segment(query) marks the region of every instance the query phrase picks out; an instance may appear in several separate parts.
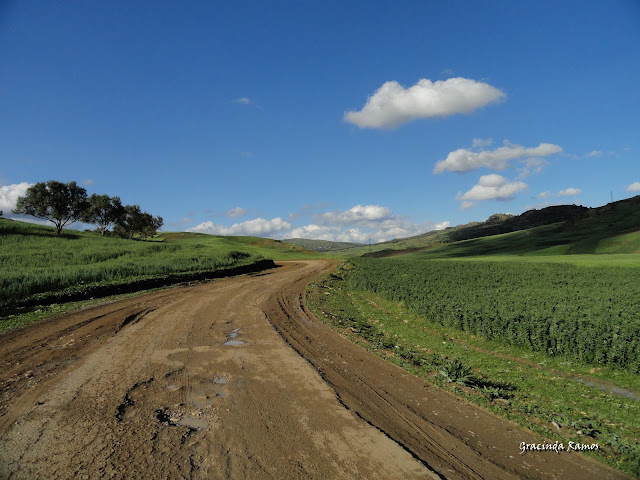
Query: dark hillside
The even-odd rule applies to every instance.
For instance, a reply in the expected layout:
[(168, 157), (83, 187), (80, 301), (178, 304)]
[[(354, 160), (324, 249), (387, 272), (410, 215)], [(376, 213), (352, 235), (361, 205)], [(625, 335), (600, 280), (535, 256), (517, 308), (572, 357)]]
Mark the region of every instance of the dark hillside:
[(487, 221), (461, 228), (453, 231), (448, 234), (451, 241), (456, 241), (495, 235), (512, 232), (555, 223), (567, 221), (586, 216), (590, 209), (586, 207), (573, 205), (561, 205), (559, 206), (551, 206), (538, 210), (534, 209), (527, 211), (522, 214), (517, 216), (501, 215), (492, 215)]

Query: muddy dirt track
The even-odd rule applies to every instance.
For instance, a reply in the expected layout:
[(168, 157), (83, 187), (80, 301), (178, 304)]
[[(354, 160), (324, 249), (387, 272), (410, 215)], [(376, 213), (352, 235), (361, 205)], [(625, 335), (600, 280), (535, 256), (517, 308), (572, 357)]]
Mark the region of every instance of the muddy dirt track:
[(519, 455), (520, 442), (541, 442), (532, 434), (429, 385), (357, 347), (318, 321), (304, 306), (304, 289), (314, 276), (332, 266), (328, 261), (288, 262), (267, 272), (191, 286), (174, 288), (79, 311), (0, 337), (0, 478), (192, 478), (196, 479), (295, 478), (474, 478), (497, 479), (516, 478), (601, 479), (625, 477), (578, 454), (542, 452)]

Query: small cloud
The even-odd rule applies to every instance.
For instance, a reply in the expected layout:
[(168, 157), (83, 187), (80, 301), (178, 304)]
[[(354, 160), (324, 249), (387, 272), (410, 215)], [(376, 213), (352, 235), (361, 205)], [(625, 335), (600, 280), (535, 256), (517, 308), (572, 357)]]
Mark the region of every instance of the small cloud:
[(92, 179), (88, 178), (89, 179), (85, 179), (83, 182), (84, 185), (87, 186), (93, 185), (96, 182)]
[(341, 230), (337, 227), (322, 226), (314, 224), (309, 224), (292, 230), (288, 235), (292, 238), (314, 239), (318, 240), (335, 241), (336, 238), (340, 231)]
[(500, 101), (506, 97), (505, 93), (489, 84), (459, 77), (441, 81), (432, 82), (428, 79), (421, 79), (413, 86), (405, 88), (396, 81), (387, 81), (372, 95), (368, 98), (364, 107), (359, 111), (349, 111), (344, 114), (344, 121), (354, 124), (361, 128), (393, 128), (416, 119), (448, 116), (461, 113), (469, 113), (483, 106)]
[(489, 146), (493, 144), (493, 139), (489, 138), (489, 139), (474, 138), (472, 143), (472, 147), (475, 148), (484, 148)]
[(557, 196), (574, 196), (578, 195), (583, 191), (580, 189), (578, 189), (570, 187), (557, 193)]
[(236, 103), (244, 105), (249, 105), (253, 103), (252, 100), (247, 97), (241, 97), (233, 100), (233, 103)]
[(446, 76), (450, 77), (453, 76), (454, 72), (453, 70), (449, 68), (445, 68), (441, 73)]
[(541, 158), (561, 152), (563, 150), (560, 146), (546, 143), (541, 143), (536, 147), (532, 147), (526, 148), (519, 145), (513, 144), (505, 140), (503, 146), (493, 150), (482, 150), (478, 152), (466, 149), (459, 149), (449, 153), (446, 159), (438, 161), (435, 166), (433, 172), (437, 174), (447, 171), (462, 173), (468, 172), (483, 167), (499, 171), (508, 168), (512, 160), (529, 157), (525, 163), (528, 175), (530, 168), (541, 168), (547, 162)]
[(515, 194), (528, 188), (527, 184), (518, 181), (514, 182), (508, 182), (506, 178), (500, 175), (494, 174), (481, 176), (477, 184), (464, 194), (458, 194), (457, 199), (460, 200), (476, 201), (487, 200), (511, 200)]
[(590, 157), (598, 157), (603, 155), (603, 152), (599, 150), (594, 150), (590, 152), (585, 156)]
[(357, 205), (346, 211), (342, 212), (328, 212), (314, 215), (314, 221), (319, 224), (324, 225), (341, 225), (360, 224), (378, 221), (392, 217), (392, 211), (385, 207), (377, 205)]
[(640, 192), (640, 182), (634, 182), (627, 187), (626, 191), (631, 192)]
[(545, 191), (538, 194), (536, 197), (542, 199), (547, 199), (552, 198), (572, 196), (576, 196), (582, 193), (582, 190), (577, 188), (570, 187), (555, 193), (549, 191)]
[(244, 158), (253, 158), (254, 156), (254, 154), (252, 152), (248, 151), (240, 151), (242, 150), (238, 151), (239, 156), (243, 157)]
[(230, 218), (235, 218), (244, 216), (248, 214), (250, 210), (240, 207), (235, 207), (225, 212), (225, 215)]
[(463, 201), (461, 204), (460, 208), (463, 210), (469, 209), (470, 208), (474, 206), (474, 203), (469, 201)]

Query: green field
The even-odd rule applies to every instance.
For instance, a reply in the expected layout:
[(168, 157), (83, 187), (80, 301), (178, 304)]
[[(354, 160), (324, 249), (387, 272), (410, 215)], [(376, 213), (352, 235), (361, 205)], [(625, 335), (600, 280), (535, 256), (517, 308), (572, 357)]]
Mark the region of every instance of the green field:
[[(308, 289), (307, 301), (318, 317), (364, 347), (437, 385), (554, 440), (599, 444), (601, 449), (596, 455), (600, 460), (633, 475), (640, 476), (640, 377), (637, 373), (639, 326), (636, 307), (638, 295), (630, 297), (640, 268), (632, 264), (626, 268), (577, 266), (552, 263), (505, 261), (416, 260), (354, 259)], [(605, 338), (612, 345), (595, 345), (591, 352), (574, 343), (600, 338), (562, 332), (563, 318), (576, 318), (575, 326), (583, 326), (589, 332), (610, 329), (611, 336)], [(617, 311), (622, 311), (629, 339), (621, 337), (617, 326)], [(516, 340), (525, 320), (529, 318), (529, 335), (526, 342)], [(634, 355), (621, 365), (615, 354), (617, 348)], [(612, 302), (600, 306), (598, 299), (612, 293)], [(620, 288), (611, 288), (607, 282), (620, 281)], [(564, 352), (557, 351), (565, 345), (575, 345)], [(583, 318), (581, 305), (590, 312)]]
[(54, 228), (4, 219), (0, 220), (0, 317), (7, 317), (8, 313), (21, 313), (19, 306), (58, 303), (69, 297), (75, 297), (89, 291), (86, 296), (95, 296), (96, 289), (129, 284), (149, 279), (167, 279), (174, 282), (201, 272), (211, 272), (254, 264), (264, 258), (280, 260), (314, 255), (298, 247), (280, 242), (256, 237), (221, 237), (192, 233), (164, 233), (146, 241), (124, 239), (111, 236), (104, 237), (94, 232), (67, 230), (56, 236)]

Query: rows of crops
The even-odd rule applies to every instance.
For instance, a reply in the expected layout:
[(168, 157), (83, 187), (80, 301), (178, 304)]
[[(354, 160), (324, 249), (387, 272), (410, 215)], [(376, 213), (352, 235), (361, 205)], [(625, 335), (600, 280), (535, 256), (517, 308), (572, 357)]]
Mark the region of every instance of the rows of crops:
[(356, 270), (349, 278), (350, 287), (376, 292), (391, 300), (404, 302), (410, 308), (430, 321), (522, 347), (552, 355), (563, 355), (591, 365), (608, 365), (640, 373), (640, 286), (638, 282), (640, 269), (631, 267), (588, 267), (562, 264), (540, 263), (442, 260), (414, 261), (359, 258), (352, 260)]

